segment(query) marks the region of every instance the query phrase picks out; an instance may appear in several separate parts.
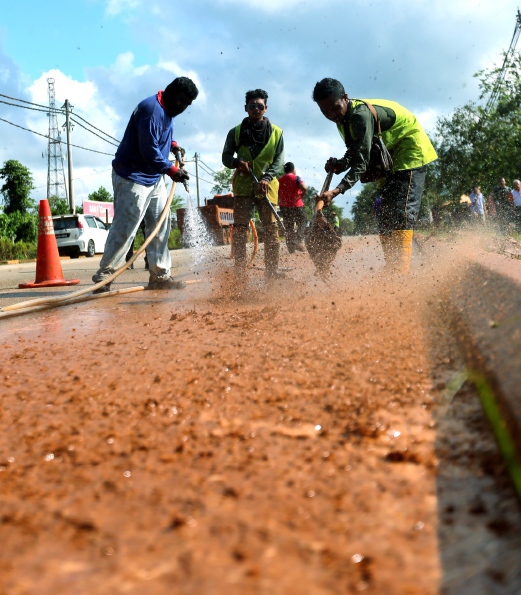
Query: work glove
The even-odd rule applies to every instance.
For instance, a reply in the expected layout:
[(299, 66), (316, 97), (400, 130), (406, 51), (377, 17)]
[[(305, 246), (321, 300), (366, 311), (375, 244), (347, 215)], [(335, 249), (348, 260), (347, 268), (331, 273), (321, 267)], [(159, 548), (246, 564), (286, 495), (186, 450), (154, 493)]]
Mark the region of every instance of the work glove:
[(189, 174), (182, 168), (177, 168), (173, 164), (166, 173), (174, 182), (185, 183), (190, 179)]
[(184, 164), (184, 157), (186, 152), (185, 149), (179, 146), (176, 141), (172, 141), (171, 143), (170, 152), (173, 153), (180, 164)]
[(334, 172), (332, 173), (338, 174), (347, 170), (347, 165), (344, 159), (338, 159), (330, 157), (325, 165), (325, 171), (329, 173)]

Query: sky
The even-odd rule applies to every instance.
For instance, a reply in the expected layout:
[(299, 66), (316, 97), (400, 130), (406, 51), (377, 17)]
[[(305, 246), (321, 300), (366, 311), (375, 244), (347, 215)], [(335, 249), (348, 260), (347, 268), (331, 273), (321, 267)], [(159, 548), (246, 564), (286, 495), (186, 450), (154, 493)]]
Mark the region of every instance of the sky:
[[(517, 0), (488, 1), (446, 0), (212, 0), (195, 0), (183, 3), (161, 0), (43, 0), (29, 5), (12, 0), (0, 0), (0, 94), (48, 106), (48, 77), (55, 80), (56, 108), (68, 98), (76, 114), (116, 139), (121, 139), (132, 110), (141, 100), (165, 88), (176, 76), (189, 76), (201, 91), (193, 105), (175, 119), (174, 137), (192, 160), (196, 151), (201, 158), (200, 199), (211, 196), (212, 172), (222, 169), (221, 154), (227, 132), (244, 119), (245, 91), (261, 87), (269, 93), (267, 117), (284, 130), (285, 160), (293, 162), (306, 183), (320, 189), (325, 178), (324, 165), (329, 156), (341, 157), (345, 149), (334, 124), (324, 119), (310, 95), (316, 82), (328, 76), (341, 80), (350, 97), (393, 99), (414, 113), (432, 137), (437, 118), (450, 115), (455, 108), (480, 97), (475, 72), (502, 63), (502, 53), (508, 49), (516, 24)], [(102, 185), (111, 192), (111, 163), (115, 147), (76, 125), (71, 134), (71, 143), (91, 150), (72, 148), (74, 192), (77, 205)], [(33, 199), (46, 198), (47, 170), (47, 139), (0, 121), (0, 164), (14, 158), (30, 169), (34, 179)], [(0, 118), (47, 136), (49, 123), (46, 113), (0, 103)], [(358, 185), (335, 200), (346, 216), (362, 185)], [(195, 197), (195, 176), (191, 176), (191, 193)], [(189, 172), (195, 174), (194, 162), (186, 164)], [(58, 116), (59, 127), (65, 120)]]

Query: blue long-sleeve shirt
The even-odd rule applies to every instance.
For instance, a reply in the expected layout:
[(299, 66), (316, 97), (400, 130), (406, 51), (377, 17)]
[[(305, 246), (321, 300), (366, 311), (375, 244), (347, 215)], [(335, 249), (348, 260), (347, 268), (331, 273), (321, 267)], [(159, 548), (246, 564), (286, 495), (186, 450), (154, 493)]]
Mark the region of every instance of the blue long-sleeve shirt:
[(173, 119), (165, 111), (160, 103), (158, 95), (153, 95), (140, 102), (132, 114), (112, 164), (116, 173), (120, 176), (142, 185), (153, 185), (173, 164), (168, 160), (173, 134)]

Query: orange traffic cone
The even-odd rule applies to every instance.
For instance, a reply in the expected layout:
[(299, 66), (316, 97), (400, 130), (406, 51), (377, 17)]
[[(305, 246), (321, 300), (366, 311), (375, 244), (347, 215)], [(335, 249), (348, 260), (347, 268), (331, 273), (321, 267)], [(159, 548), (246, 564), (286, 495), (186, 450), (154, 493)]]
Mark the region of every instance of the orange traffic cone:
[(34, 283), (29, 283), (19, 284), (19, 288), (30, 288), (60, 286), (77, 285), (80, 281), (79, 279), (67, 280), (64, 279), (57, 246), (49, 203), (46, 199), (40, 201), (36, 272), (36, 279)]

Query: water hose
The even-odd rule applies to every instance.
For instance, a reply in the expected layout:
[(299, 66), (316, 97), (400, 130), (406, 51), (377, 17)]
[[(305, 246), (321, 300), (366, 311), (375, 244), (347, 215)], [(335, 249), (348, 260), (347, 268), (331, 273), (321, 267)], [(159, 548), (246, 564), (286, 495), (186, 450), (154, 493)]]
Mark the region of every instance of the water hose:
[(65, 303), (61, 304), (57, 302), (31, 306), (21, 309), (4, 312), (0, 312), (0, 319), (46, 310), (61, 305), (68, 305), (96, 299), (137, 292), (145, 289), (145, 286), (136, 286), (134, 287), (126, 288), (103, 293), (91, 295), (86, 295), (70, 299)]
[[(249, 262), (246, 268), (251, 268), (252, 265), (258, 251), (258, 246), (259, 242), (258, 239), (258, 235), (254, 221), (250, 218), (249, 224), (251, 228), (252, 232), (253, 244), (253, 253)], [(234, 258), (233, 239), (233, 228), (232, 226), (231, 237), (231, 245), (230, 258)]]
[[(127, 262), (111, 275), (96, 284), (71, 293), (64, 296), (60, 296), (52, 298), (40, 298), (14, 304), (5, 307), (0, 309), (0, 318), (3, 311), (5, 313), (17, 310), (25, 310), (25, 313), (31, 311), (33, 307), (43, 305), (51, 307), (55, 306), (66, 305), (74, 299), (96, 290), (110, 283), (132, 265), (140, 255), (152, 241), (160, 229), (168, 214), (170, 214), (170, 206), (172, 202), (176, 187), (176, 182), (173, 183), (164, 208), (160, 216), (157, 224), (152, 233), (147, 237), (142, 245)], [(116, 291), (114, 292), (106, 292), (106, 295), (114, 295), (120, 293)], [(100, 294), (96, 294), (84, 300), (97, 298)]]

